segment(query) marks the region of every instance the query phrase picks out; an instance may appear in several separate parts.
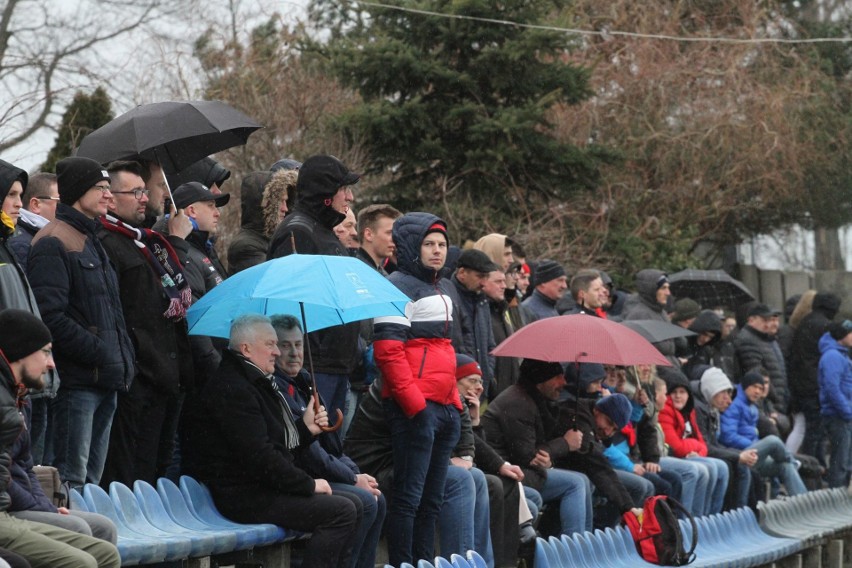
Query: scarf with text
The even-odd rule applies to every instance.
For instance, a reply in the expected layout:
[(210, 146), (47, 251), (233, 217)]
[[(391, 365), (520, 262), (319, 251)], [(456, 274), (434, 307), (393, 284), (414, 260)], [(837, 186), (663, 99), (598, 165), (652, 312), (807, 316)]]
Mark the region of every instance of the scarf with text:
[(105, 229), (133, 240), (148, 262), (161, 284), (169, 299), (169, 308), (162, 314), (165, 318), (175, 321), (180, 321), (185, 317), (187, 308), (191, 305), (192, 297), (190, 287), (182, 269), (181, 263), (175, 250), (162, 235), (152, 230), (133, 227), (117, 218), (109, 215), (98, 218)]

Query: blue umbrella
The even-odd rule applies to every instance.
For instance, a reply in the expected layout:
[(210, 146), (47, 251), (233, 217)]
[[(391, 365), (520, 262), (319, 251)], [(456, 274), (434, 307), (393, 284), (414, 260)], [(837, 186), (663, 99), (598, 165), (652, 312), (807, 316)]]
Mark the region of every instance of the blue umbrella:
[(318, 255), (293, 254), (285, 257), (271, 260), (237, 273), (206, 294), (187, 311), (189, 334), (229, 337), (230, 326), (234, 319), (242, 314), (253, 313), (268, 315), (289, 314), (300, 318), (306, 332), (380, 316), (405, 316), (405, 307), (409, 298), (375, 270), (356, 258)]

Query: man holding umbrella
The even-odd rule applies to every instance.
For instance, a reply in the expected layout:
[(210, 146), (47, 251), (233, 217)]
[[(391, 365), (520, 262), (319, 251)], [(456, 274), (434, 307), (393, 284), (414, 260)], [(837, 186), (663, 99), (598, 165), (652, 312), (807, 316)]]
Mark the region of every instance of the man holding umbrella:
[[(360, 176), (350, 170), (334, 156), (318, 155), (307, 158), (300, 168), (296, 184), (297, 200), (293, 213), (287, 216), (273, 234), (268, 253), (268, 259), (283, 257), (294, 253), (342, 256), (349, 256), (349, 250), (338, 240), (332, 228), (343, 221), (353, 199), (351, 186), (359, 181)], [(344, 410), (349, 388), (349, 378), (359, 362), (358, 343), (359, 323), (351, 323), (309, 333), (315, 378), (320, 393), (328, 405), (330, 416), (334, 416), (336, 410)]]

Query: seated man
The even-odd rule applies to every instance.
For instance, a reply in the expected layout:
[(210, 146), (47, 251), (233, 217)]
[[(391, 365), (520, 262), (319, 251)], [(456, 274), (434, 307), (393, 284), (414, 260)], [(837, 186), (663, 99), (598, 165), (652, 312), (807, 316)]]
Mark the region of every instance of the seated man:
[(556, 502), (559, 509), (562, 534), (570, 535), (577, 532), (590, 531), (593, 526), (591, 493), (592, 487), (588, 477), (581, 473), (553, 467), (554, 463), (566, 457), (570, 451), (579, 450), (583, 440), (583, 432), (571, 429), (563, 434), (557, 433), (558, 409), (555, 404), (566, 382), (561, 364), (525, 358), (521, 365), (519, 382), (505, 390), (492, 401), (482, 418), (483, 429), (489, 444), (504, 460), (519, 464), (524, 474), (523, 484), (531, 486), (540, 492), (545, 502)]
[(719, 440), (725, 446), (741, 450), (750, 449), (757, 450), (757, 459), (754, 468), (763, 478), (779, 477), (786, 489), (788, 495), (792, 496), (804, 493), (808, 490), (799, 476), (795, 460), (778, 437), (773, 435), (758, 440), (757, 422), (759, 413), (755, 403), (761, 398), (764, 388), (764, 373), (757, 371), (748, 371), (742, 378), (737, 388), (736, 397), (731, 405), (721, 415), (721, 428)]
[[(361, 473), (356, 464), (341, 451), (337, 437), (322, 433), (302, 453), (297, 462), (300, 467), (311, 474), (328, 480), (335, 495), (352, 496), (357, 507), (362, 510), (362, 517), (353, 547), (351, 567), (356, 568), (373, 568), (376, 563), (376, 552), (386, 511), (386, 503), (375, 479), (366, 473)], [(274, 315), (270, 320), (277, 334), (281, 354), (277, 359), (274, 373), (275, 379), (295, 418), (301, 418), (306, 410), (311, 390), (311, 380), (308, 371), (303, 368), (304, 352), (303, 348), (304, 342), (302, 330), (298, 320), (290, 315)]]
[(296, 465), (296, 460), (328, 423), (326, 410), (314, 411), (312, 396), (301, 419), (294, 419), (273, 377), (276, 359), (280, 354), (276, 332), (267, 317), (250, 314), (238, 317), (231, 326), (229, 346), (215, 375), (211, 377), (194, 400), (188, 400), (181, 443), (186, 472), (208, 486), (218, 509), (228, 518), (240, 523), (271, 523), (286, 528), (312, 533), (305, 550), (304, 566), (336, 568), (349, 566), (358, 522), (357, 507), (346, 497), (334, 495), (327, 479), (315, 478)]

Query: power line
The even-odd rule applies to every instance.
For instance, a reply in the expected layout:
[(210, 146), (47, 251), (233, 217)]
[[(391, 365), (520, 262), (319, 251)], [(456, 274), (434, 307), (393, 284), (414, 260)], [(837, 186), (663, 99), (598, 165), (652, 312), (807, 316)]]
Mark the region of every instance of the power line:
[(698, 37), (678, 36), (609, 30), (596, 31), (536, 24), (521, 23), (507, 20), (443, 13), (406, 7), (389, 5), (361, 0), (352, 0), (357, 4), (373, 7), (441, 18), (473, 21), (531, 29), (567, 33), (586, 36), (596, 36), (606, 38), (613, 36), (641, 39), (654, 39), (672, 41), (699, 43), (758, 44), (803, 44), (826, 43), (847, 43), (852, 42), (852, 37), (820, 38), (803, 38), (799, 39), (781, 38), (742, 38), (720, 37)]

